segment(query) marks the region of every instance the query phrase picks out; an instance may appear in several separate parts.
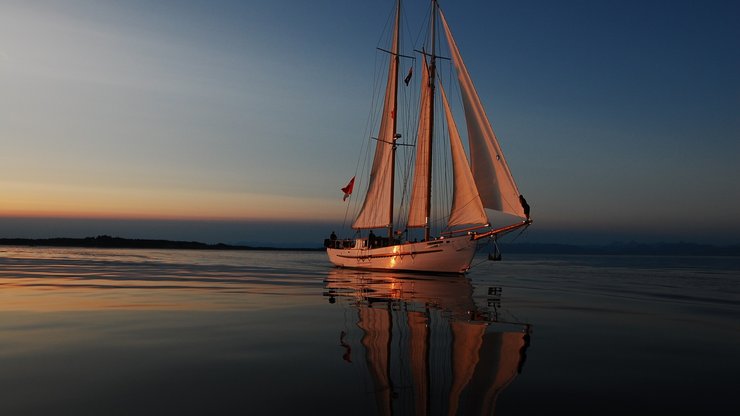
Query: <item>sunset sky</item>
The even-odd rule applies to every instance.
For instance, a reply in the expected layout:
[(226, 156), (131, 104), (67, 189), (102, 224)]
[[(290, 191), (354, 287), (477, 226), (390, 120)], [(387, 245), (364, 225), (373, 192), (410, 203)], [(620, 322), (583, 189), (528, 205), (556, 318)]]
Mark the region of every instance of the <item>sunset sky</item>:
[[(339, 190), (354, 173), (370, 104), (375, 48), (394, 1), (282, 0), (256, 1), (28, 1), (0, 0), (0, 237), (44, 237), (113, 234), (134, 238), (175, 238), (214, 242), (318, 240), (342, 222), (345, 207)], [(536, 223), (529, 238), (533, 241), (610, 241), (614, 240), (740, 242), (740, 4), (736, 1), (536, 1), (523, 2), (443, 0), (442, 5), (521, 191), (528, 197)], [(427, 0), (405, 0), (405, 16), (426, 12)], [(417, 35), (418, 25), (406, 33)]]

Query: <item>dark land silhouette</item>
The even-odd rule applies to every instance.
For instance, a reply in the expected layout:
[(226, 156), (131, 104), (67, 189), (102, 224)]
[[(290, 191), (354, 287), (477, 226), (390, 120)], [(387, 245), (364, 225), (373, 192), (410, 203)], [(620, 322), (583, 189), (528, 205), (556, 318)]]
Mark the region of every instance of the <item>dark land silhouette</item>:
[[(740, 256), (740, 244), (723, 246), (682, 242), (674, 243), (656, 243), (650, 244), (634, 242), (617, 242), (605, 245), (584, 245), (537, 243), (511, 243), (499, 242), (500, 249), (503, 253), (554, 254), (609, 255), (670, 255), (693, 256)], [(132, 239), (102, 235), (94, 237), (78, 238), (47, 238), (41, 239), (19, 238), (0, 238), (0, 246), (80, 247), (99, 248), (177, 249), (214, 250), (269, 250), (292, 251), (320, 251), (325, 249), (318, 243), (316, 247), (294, 248), (289, 248), (270, 246), (253, 246), (241, 244), (227, 244), (221, 243), (211, 244), (194, 241), (178, 241), (158, 239)]]
[(220, 243), (214, 244), (210, 244), (193, 241), (179, 241), (152, 239), (131, 239), (118, 237), (114, 237), (107, 235), (101, 235), (96, 237), (76, 238), (53, 238), (39, 239), (17, 238), (0, 238), (0, 245), (12, 246), (71, 247), (110, 248), (166, 249), (185, 249), (208, 250), (286, 250), (286, 249), (271, 247), (258, 247), (243, 245), (232, 245)]

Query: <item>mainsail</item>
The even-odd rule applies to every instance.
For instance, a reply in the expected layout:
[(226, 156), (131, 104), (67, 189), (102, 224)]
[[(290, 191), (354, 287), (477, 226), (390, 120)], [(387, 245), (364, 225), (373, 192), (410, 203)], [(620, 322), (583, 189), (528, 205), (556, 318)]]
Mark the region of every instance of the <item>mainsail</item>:
[(370, 174), (368, 190), (361, 211), (351, 227), (358, 229), (381, 228), (390, 226), (392, 222), (393, 186), (393, 171), (394, 167), (393, 148), (395, 139), (396, 125), (397, 88), (398, 80), (398, 43), (399, 13), (396, 13), (389, 67), (384, 104), (373, 163)]
[(432, 97), (432, 88), (429, 78), (429, 69), (426, 61), (426, 57), (422, 57), (423, 65), (421, 85), (422, 90), (421, 94), (420, 109), (416, 146), (416, 156), (412, 189), (409, 212), (408, 227), (422, 227), (427, 226), (430, 214), (428, 211), (429, 188), (428, 183), (431, 179), (429, 176), (429, 155), (431, 151), (429, 138), (430, 120), (431, 115), (429, 110)]
[(515, 215), (525, 220), (526, 216), (519, 200), (519, 192), (510, 171), (493, 130), (449, 28), (443, 13), (439, 11), (454, 65), (456, 69), (461, 90), (471, 156), (472, 172), (484, 207)]

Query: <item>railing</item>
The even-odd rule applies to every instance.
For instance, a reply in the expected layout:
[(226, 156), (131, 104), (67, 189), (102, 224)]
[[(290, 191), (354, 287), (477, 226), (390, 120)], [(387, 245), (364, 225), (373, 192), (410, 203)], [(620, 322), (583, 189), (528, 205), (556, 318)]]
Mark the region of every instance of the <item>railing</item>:
[(324, 247), (326, 248), (343, 249), (354, 248), (356, 243), (355, 239), (324, 239)]

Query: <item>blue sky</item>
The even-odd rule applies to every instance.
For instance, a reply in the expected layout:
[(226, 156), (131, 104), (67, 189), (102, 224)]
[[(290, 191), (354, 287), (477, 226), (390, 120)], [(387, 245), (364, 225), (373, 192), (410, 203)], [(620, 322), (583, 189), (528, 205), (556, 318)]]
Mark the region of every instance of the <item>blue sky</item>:
[[(305, 223), (302, 234), (321, 238), (319, 229), (341, 223), (345, 211), (338, 189), (353, 175), (369, 109), (377, 42), (394, 2), (319, 1), (5, 1), (0, 2), (0, 211), (1, 237), (107, 234), (219, 241), (278, 241), (298, 222)], [(609, 241), (616, 239), (740, 242), (740, 165), (735, 161), (740, 155), (740, 3), (729, 1), (516, 2), (442, 1), (442, 5), (522, 193), (528, 197), (536, 223), (527, 236), (531, 240)], [(414, 38), (427, 1), (407, 0), (403, 6)], [(243, 224), (266, 224), (275, 228), (268, 238)], [(190, 221), (201, 226), (170, 228), (173, 221)], [(125, 228), (106, 218), (136, 219)], [(50, 228), (48, 217), (66, 217)]]

